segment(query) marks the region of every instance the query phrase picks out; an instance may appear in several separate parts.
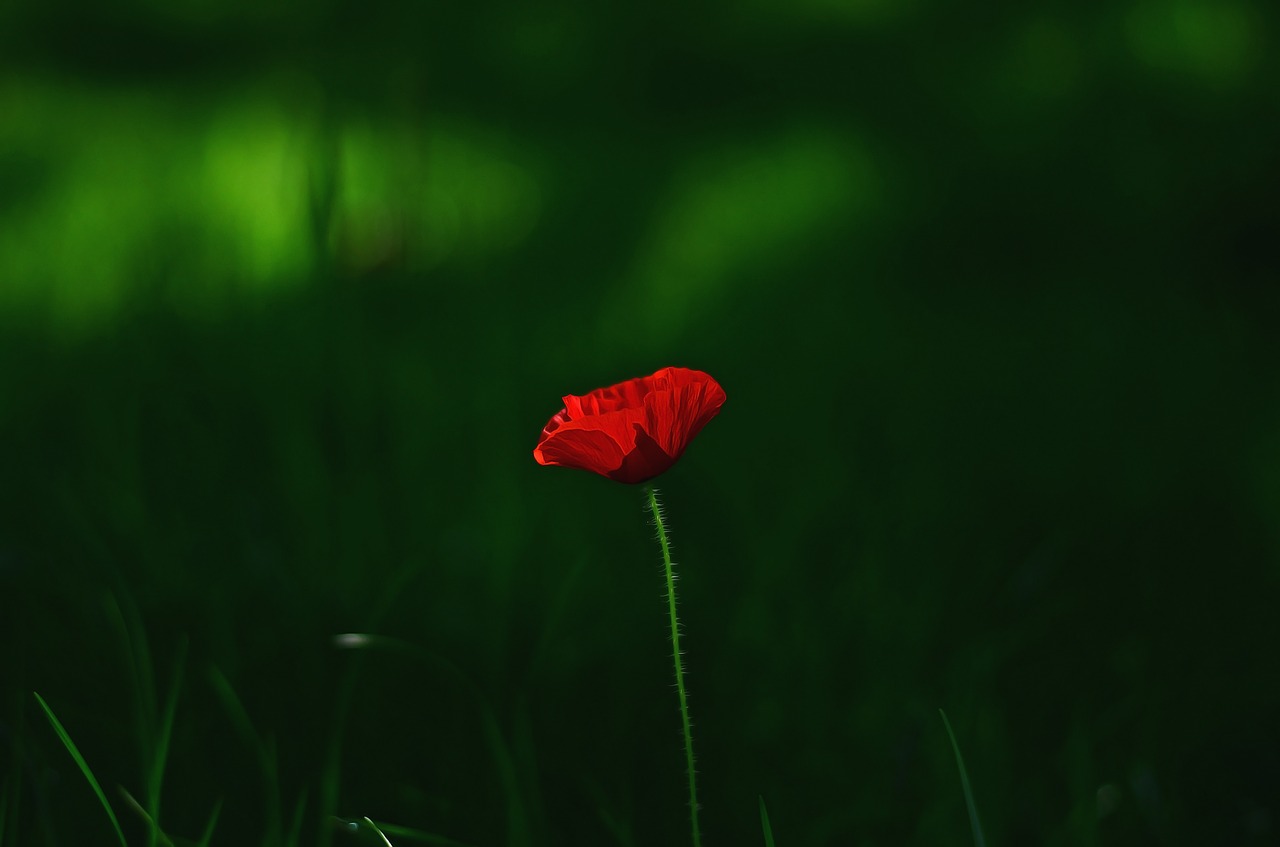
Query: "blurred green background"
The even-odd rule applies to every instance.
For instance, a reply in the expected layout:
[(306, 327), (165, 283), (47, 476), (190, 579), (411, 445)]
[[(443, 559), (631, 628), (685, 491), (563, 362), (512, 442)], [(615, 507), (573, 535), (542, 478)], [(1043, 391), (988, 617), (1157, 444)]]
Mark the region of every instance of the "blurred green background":
[(110, 823), (30, 694), (44, 696), (101, 780), (131, 844), (147, 844), (143, 820), (121, 795), (154, 796), (167, 696), (177, 693), (159, 822), (180, 844), (196, 838), (221, 800), (213, 845), (281, 844), (363, 843), (335, 822), (367, 815), (476, 846), (686, 844), (684, 779), (658, 554), (639, 489), (534, 463), (530, 450), (560, 398), (676, 363), (712, 372), (730, 399), (661, 484), (679, 564), (705, 839), (709, 845), (761, 844), (756, 795), (765, 796), (779, 846), (969, 844), (960, 785), (937, 708), (954, 722), (991, 845), (1273, 844), (1280, 836), (1280, 394), (1277, 390), (1277, 9), (1263, 2), (1189, 0), (973, 5), (875, 0), (687, 4), (311, 2), (68, 2), (0, 5), (0, 696), (0, 844), (114, 844)]

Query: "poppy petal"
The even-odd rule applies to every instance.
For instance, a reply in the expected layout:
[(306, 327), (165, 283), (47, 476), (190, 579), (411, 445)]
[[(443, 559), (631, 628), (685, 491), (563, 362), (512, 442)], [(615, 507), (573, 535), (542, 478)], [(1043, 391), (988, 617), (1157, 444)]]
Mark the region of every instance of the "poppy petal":
[(718, 384), (711, 380), (687, 382), (682, 379), (682, 384), (677, 384), (667, 390), (651, 392), (645, 399), (646, 430), (656, 438), (664, 451), (678, 459), (695, 436), (719, 411), (725, 400), (725, 394)]
[(626, 454), (622, 445), (608, 432), (596, 429), (586, 429), (574, 427), (561, 427), (553, 432), (534, 449), (535, 459), (541, 464), (590, 470), (599, 473), (607, 473), (620, 467)]
[(609, 478), (625, 483), (632, 484), (646, 481), (660, 475), (672, 466), (677, 458), (668, 453), (637, 423), (635, 427), (635, 448), (627, 453), (620, 467), (612, 473), (608, 474)]
[(571, 419), (578, 419), (588, 416), (601, 415), (621, 410), (638, 408), (643, 402), (643, 397), (653, 389), (648, 378), (637, 378), (612, 386), (595, 390), (581, 396), (567, 395), (563, 399)]
[(641, 483), (666, 471), (678, 459), (696, 434), (718, 413), (725, 400), (725, 392), (709, 374), (688, 368), (666, 367), (649, 376), (628, 380), (581, 395), (564, 395), (564, 406), (544, 427), (533, 455), (539, 463), (584, 469), (624, 483)]

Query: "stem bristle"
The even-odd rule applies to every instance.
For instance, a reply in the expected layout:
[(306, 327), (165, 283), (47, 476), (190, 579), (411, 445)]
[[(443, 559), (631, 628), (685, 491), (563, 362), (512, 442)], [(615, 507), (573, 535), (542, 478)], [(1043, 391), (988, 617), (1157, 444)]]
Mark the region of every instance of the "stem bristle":
[(697, 801), (695, 760), (692, 747), (692, 725), (688, 709), (688, 693), (686, 689), (682, 658), (684, 653), (680, 645), (680, 637), (684, 633), (677, 616), (677, 604), (675, 586), (677, 580), (671, 555), (671, 548), (667, 534), (664, 514), (655, 489), (651, 486), (646, 486), (647, 498), (658, 540), (662, 551), (667, 590), (666, 595), (669, 614), (675, 681), (681, 716), (688, 780), (692, 838), (693, 847), (701, 847), (700, 831), (698, 823), (698, 812), (700, 805)]

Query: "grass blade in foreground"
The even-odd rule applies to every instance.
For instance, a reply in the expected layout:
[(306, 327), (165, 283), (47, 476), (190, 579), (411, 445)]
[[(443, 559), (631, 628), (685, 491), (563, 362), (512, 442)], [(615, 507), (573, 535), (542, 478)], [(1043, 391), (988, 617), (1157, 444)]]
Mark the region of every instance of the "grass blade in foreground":
[(762, 829), (765, 843), (765, 847), (775, 847), (773, 836), (765, 803), (762, 796), (759, 796), (759, 803)]
[(394, 847), (386, 836), (371, 819), (366, 816), (362, 820), (377, 833), (386, 847)]
[(62, 742), (92, 788), (111, 821), (122, 847), (128, 847), (117, 818), (97, 780), (76, 746), (51, 709), (38, 693), (32, 692)]
[(157, 823), (136, 799), (122, 786), (117, 787), (126, 802), (148, 826), (149, 836), (149, 844), (159, 843), (167, 847), (174, 847), (174, 842), (162, 831)]
[(390, 835), (396, 835), (398, 839), (402, 839), (429, 844), (435, 847), (471, 847), (471, 845), (440, 835), (384, 822), (369, 822), (386, 838)]
[(267, 819), (264, 843), (284, 844), (283, 810), (276, 753), (273, 738), (260, 738), (245, 708), (227, 677), (215, 666), (210, 666), (208, 674), (209, 681), (235, 728), (248, 748), (256, 755), (266, 798), (265, 802)]
[(178, 699), (182, 684), (187, 645), (184, 637), (179, 643), (171, 685), (160, 717), (149, 770), (147, 774), (147, 805), (152, 826), (149, 842), (154, 844), (157, 836), (165, 838), (159, 824), (162, 787), (172, 735)]
[(197, 847), (208, 847), (211, 841), (212, 837), (222, 806), (221, 798), (215, 805), (199, 842), (197, 842)]
[(938, 709), (949, 737), (958, 768), (974, 840), (975, 847), (985, 847), (985, 842), (972, 792), (970, 783), (957, 741), (949, 721), (944, 711)]

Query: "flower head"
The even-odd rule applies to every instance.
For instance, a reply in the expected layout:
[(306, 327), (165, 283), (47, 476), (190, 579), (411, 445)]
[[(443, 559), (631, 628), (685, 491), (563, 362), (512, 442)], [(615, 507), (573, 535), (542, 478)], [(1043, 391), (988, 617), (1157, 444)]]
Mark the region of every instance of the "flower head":
[(564, 395), (564, 408), (553, 416), (543, 429), (533, 457), (541, 464), (577, 468), (594, 472), (623, 483), (640, 483), (656, 477), (671, 467), (702, 427), (718, 413), (727, 396), (719, 384), (705, 372), (668, 366), (647, 377), (636, 378), (580, 396)]

